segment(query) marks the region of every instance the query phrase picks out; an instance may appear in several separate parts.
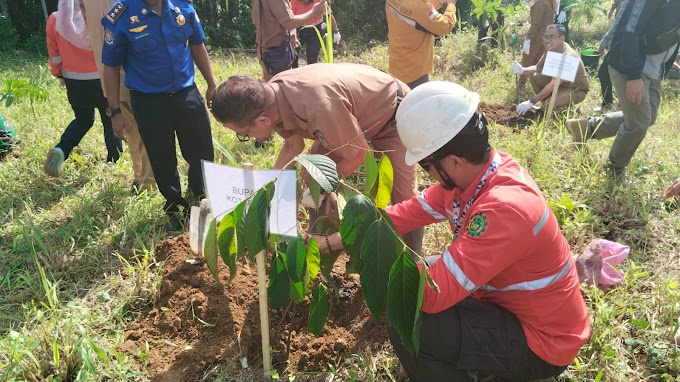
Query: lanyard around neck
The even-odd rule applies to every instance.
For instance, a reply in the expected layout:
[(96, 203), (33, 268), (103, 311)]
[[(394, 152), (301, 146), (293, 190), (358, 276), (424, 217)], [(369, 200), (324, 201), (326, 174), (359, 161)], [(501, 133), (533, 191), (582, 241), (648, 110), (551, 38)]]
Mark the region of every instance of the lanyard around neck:
[(487, 180), (487, 178), (497, 170), (501, 162), (501, 158), (498, 152), (496, 152), (490, 165), (478, 183), (476, 187), (474, 195), (470, 198), (463, 209), (462, 213), (460, 212), (461, 208), (461, 204), (454, 198), (453, 202), (452, 223), (454, 227), (453, 238), (454, 242), (459, 236), (461, 227), (465, 219), (469, 207), (473, 204)]

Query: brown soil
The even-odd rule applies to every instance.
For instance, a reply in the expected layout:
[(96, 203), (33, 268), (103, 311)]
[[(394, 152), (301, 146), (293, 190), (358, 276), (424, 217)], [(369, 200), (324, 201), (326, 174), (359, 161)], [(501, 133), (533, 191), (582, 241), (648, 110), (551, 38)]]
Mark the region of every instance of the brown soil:
[[(129, 354), (141, 367), (145, 368), (153, 380), (166, 382), (198, 380), (211, 365), (240, 365), (240, 359), (246, 356), (249, 367), (261, 368), (261, 342), (256, 270), (254, 264), (249, 268), (242, 260), (236, 278), (228, 284), (229, 269), (219, 260), (219, 274), (223, 287), (216, 283), (204, 262), (187, 262), (190, 249), (187, 234), (164, 241), (156, 246), (155, 253), (157, 260), (164, 261), (162, 281), (152, 309), (142, 314), (129, 324), (125, 332), (126, 340), (119, 350)], [(360, 288), (358, 275), (338, 275), (336, 280), (340, 286), (340, 299), (338, 304), (333, 306), (323, 335), (317, 338), (306, 329), (309, 306), (305, 301), (287, 312), (283, 321), (284, 309), (269, 311), (272, 363), (281, 372), (289, 365), (289, 371), (311, 371), (327, 369), (329, 364), (337, 366), (346, 355), (359, 352), (369, 346), (373, 349), (383, 348), (387, 340), (384, 321), (373, 319), (365, 306)], [(346, 260), (341, 258), (336, 265), (335, 272)], [(137, 356), (140, 352), (149, 354), (145, 357)]]
[(532, 125), (541, 115), (540, 111), (537, 113), (532, 110), (528, 111), (524, 116), (519, 116), (516, 111), (516, 106), (514, 105), (488, 104), (490, 103), (480, 102), (479, 106), (479, 110), (485, 113), (488, 119), (502, 125), (514, 128), (524, 128)]

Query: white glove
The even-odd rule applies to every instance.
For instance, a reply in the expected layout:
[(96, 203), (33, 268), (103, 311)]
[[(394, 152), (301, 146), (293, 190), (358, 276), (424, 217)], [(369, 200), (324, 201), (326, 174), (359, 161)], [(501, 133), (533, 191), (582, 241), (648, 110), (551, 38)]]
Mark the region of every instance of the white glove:
[(341, 35), (339, 31), (333, 33), (333, 40), (334, 44), (338, 44), (341, 40)]
[(567, 16), (565, 11), (560, 11), (557, 17), (557, 23), (563, 24), (567, 19)]
[[(309, 208), (317, 208), (311, 195), (311, 192), (309, 188), (306, 188), (303, 192), (303, 196), (300, 203), (303, 206)], [(325, 194), (321, 193), (319, 199), (319, 205), (322, 203), (325, 197)]]
[(533, 105), (533, 103), (529, 100), (528, 100), (521, 103), (516, 107), (516, 111), (518, 115), (524, 115)]
[(527, 55), (529, 54), (530, 50), (530, 40), (526, 40), (523, 42), (522, 51), (523, 53)]
[(524, 70), (522, 66), (518, 63), (517, 62), (513, 62), (512, 66), (512, 70), (513, 74), (520, 75), (524, 72)]

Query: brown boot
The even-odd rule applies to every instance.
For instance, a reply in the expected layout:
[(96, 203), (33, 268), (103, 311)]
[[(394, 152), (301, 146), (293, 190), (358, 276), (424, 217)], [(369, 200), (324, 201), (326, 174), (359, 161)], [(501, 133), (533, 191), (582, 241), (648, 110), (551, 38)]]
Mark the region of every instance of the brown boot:
[(585, 144), (587, 140), (592, 134), (590, 127), (588, 118), (584, 118), (582, 119), (571, 119), (566, 122), (566, 128), (572, 138), (574, 144)]

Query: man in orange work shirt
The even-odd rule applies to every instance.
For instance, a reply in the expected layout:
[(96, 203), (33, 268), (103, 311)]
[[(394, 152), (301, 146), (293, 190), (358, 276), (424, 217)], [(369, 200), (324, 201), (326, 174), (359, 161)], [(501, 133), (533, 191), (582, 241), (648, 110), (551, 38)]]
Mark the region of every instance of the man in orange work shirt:
[[(390, 158), (394, 172), (392, 202), (397, 203), (409, 199), (416, 194), (416, 170), (413, 164), (404, 164), (405, 147), (401, 142), (394, 124), (394, 116), (401, 99), (409, 90), (405, 84), (392, 76), (372, 67), (356, 64), (330, 64), (320, 63), (283, 72), (266, 82), (243, 76), (231, 77), (219, 85), (213, 99), (212, 113), (220, 123), (236, 132), (238, 139), (243, 142), (253, 138), (267, 137), (274, 131), (285, 139), (274, 167), (282, 168), (305, 149), (305, 138), (314, 140), (310, 153), (327, 155), (337, 163), (339, 175), (347, 177), (363, 164), (365, 152), (375, 149), (383, 152)], [(422, 240), (422, 229), (409, 239), (409, 246), (419, 253)]]
[[(567, 241), (562, 234), (556, 219), (538, 187), (527, 172), (509, 155), (495, 151), (488, 143), (487, 117), (477, 111), (480, 96), (454, 83), (436, 81), (424, 84), (408, 94), (401, 103), (396, 118), (399, 135), (406, 148), (405, 163), (421, 165), (437, 182), (418, 196), (385, 209), (400, 234), (434, 223), (448, 221), (454, 238), (440, 256), (432, 256), (426, 259), (429, 272), (439, 287), (439, 292), (427, 286), (424, 292), (419, 358), (415, 357), (404, 348), (396, 331), (389, 327), (388, 332), (395, 351), (412, 382), (466, 381), (471, 373), (479, 377), (491, 375), (516, 381), (527, 381), (557, 376), (571, 363), (590, 335), (590, 324), (587, 309), (580, 293), (578, 277)], [(326, 242), (335, 251), (343, 247), (338, 233)], [(323, 243), (320, 250), (329, 251)]]
[(387, 0), (385, 7), (388, 27), (389, 72), (397, 78), (405, 82), (412, 89), (429, 80), (429, 76), (434, 70), (434, 36), (448, 34), (455, 25), (456, 0), (440, 2), (439, 0)]

